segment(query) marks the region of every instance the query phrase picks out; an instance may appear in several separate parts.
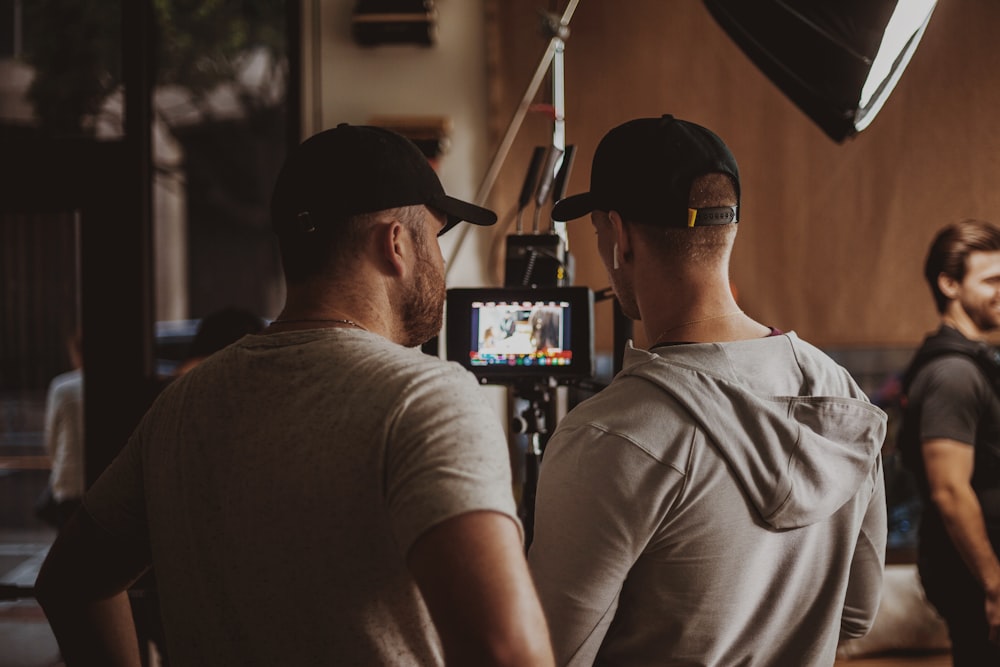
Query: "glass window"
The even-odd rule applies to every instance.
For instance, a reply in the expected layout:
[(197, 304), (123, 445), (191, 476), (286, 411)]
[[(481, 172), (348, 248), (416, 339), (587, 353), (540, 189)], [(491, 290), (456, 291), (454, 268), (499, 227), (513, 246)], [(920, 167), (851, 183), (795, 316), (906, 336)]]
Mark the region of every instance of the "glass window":
[(196, 13), (181, 2), (157, 2), (156, 9), (160, 33), (153, 122), (156, 315), (161, 332), (171, 331), (176, 351), (177, 334), (211, 313), (230, 307), (243, 308), (264, 317), (274, 317), (279, 307), (282, 290), (278, 253), (269, 226), (269, 193), (286, 148), (288, 68), (284, 1), (258, 0), (254, 2), (202, 4)]
[[(286, 22), (289, 6), (284, 0), (249, 0), (205, 3), (186, 0), (151, 0), (155, 26), (151, 135), (152, 154), (154, 314), (161, 374), (169, 380), (174, 366), (183, 359), (202, 319), (232, 305), (266, 318), (275, 316), (283, 292), (277, 250), (269, 225), (269, 193), (286, 148), (290, 89)], [(56, 514), (45, 504), (60, 458), (47, 448), (45, 435), (51, 388), (58, 383), (72, 399), (73, 343), (89, 293), (80, 278), (80, 267), (93, 266), (79, 240), (92, 229), (74, 203), (82, 188), (46, 171), (47, 163), (15, 205), (0, 195), (0, 583), (30, 586), (55, 532)], [(0, 158), (17, 174), (16, 161), (35, 155), (86, 154), (88, 145), (114, 150), (125, 139), (122, 34), (128, 34), (121, 0), (0, 0)], [(25, 633), (25, 650), (57, 659), (55, 643), (37, 629)], [(0, 614), (10, 605), (34, 605), (4, 590)], [(29, 612), (20, 616), (45, 627), (44, 616)]]

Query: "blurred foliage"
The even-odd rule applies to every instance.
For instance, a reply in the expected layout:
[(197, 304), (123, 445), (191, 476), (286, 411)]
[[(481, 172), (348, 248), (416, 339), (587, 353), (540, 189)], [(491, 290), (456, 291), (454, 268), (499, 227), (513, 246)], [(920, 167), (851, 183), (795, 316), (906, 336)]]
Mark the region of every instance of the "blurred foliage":
[[(51, 134), (89, 134), (92, 119), (108, 95), (121, 86), (121, 3), (134, 0), (32, 0), (24, 4), (25, 60), (35, 68), (36, 74), (28, 93), (44, 130)], [(241, 55), (251, 48), (264, 47), (280, 62), (286, 52), (285, 23), (285, 0), (152, 0), (155, 20), (155, 62), (157, 83), (181, 85), (189, 89), (196, 100), (218, 85), (233, 79)]]
[(158, 83), (184, 85), (197, 94), (202, 94), (221, 82), (232, 80), (239, 57), (250, 48), (263, 47), (270, 51), (275, 60), (283, 59), (286, 49), (284, 0), (153, 0), (159, 42)]
[(121, 11), (119, 2), (107, 0), (35, 0), (24, 4), (25, 60), (37, 70), (28, 94), (43, 128), (51, 134), (79, 134), (86, 131), (83, 122), (97, 112), (106, 96), (119, 85), (121, 74)]

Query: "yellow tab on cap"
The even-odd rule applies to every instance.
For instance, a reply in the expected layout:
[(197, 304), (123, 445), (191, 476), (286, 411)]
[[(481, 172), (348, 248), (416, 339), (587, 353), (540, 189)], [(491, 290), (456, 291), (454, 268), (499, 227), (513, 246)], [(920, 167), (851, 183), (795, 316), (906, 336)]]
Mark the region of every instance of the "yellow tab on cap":
[(688, 227), (694, 227), (698, 211), (692, 208), (688, 208)]

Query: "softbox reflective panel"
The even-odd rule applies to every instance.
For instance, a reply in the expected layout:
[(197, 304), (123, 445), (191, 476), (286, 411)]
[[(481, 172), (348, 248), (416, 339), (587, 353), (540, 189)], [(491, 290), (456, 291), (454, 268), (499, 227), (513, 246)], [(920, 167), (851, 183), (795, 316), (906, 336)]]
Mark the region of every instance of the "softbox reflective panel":
[(834, 141), (840, 142), (862, 130), (871, 122), (894, 87), (923, 34), (937, 0), (752, 0), (705, 0), (705, 5), (718, 23), (764, 74)]

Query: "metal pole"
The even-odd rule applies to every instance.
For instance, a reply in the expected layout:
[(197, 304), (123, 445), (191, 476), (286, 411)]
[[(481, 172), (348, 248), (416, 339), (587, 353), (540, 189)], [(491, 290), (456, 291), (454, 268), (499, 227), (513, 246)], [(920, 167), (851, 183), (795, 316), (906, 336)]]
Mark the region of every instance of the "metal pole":
[[(554, 33), (517, 108), (502, 140), (482, 181), (475, 200), (477, 204), (484, 205), (494, 185), (495, 181), (518, 132), (532, 101), (535, 97), (546, 72), (559, 52), (559, 96), (562, 97), (562, 54), (567, 36), (569, 23), (579, 4), (579, 0), (570, 0), (559, 21), (554, 27)], [(455, 264), (455, 259), (470, 229), (470, 225), (461, 225), (458, 232), (459, 237), (453, 247), (446, 264), (446, 277)], [(561, 99), (556, 111), (557, 119), (553, 142), (557, 132), (563, 144), (560, 148), (565, 149), (563, 104)]]

